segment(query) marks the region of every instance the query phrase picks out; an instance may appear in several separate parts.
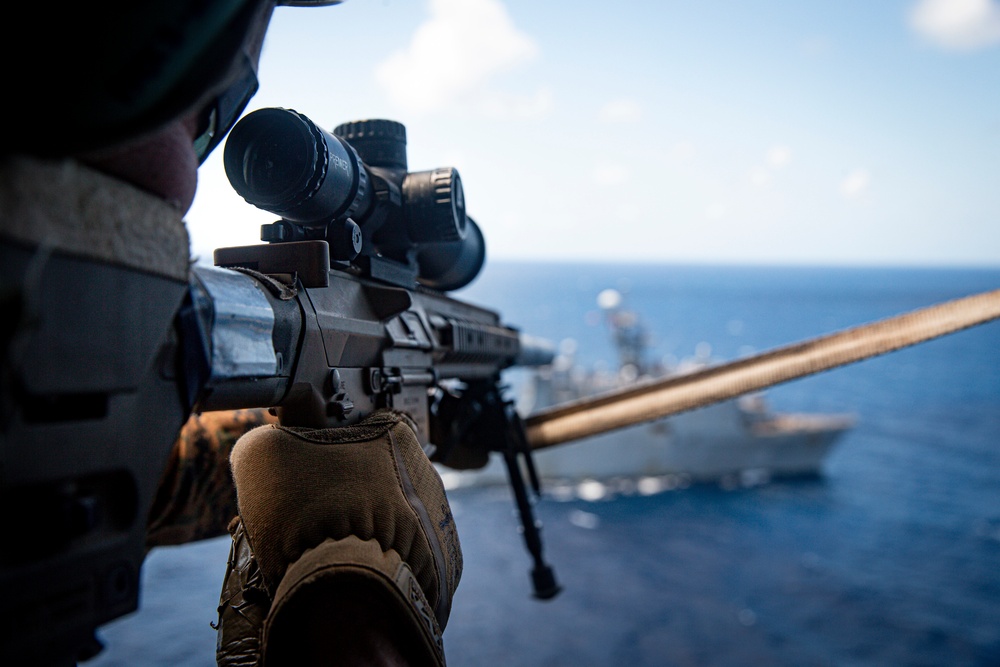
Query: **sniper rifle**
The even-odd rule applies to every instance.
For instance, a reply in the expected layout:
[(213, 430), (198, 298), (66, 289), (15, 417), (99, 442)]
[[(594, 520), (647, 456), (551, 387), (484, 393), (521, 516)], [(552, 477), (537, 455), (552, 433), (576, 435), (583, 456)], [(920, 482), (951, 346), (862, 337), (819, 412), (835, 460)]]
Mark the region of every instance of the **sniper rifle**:
[(261, 230), (263, 244), (217, 249), (214, 266), (196, 266), (174, 279), (54, 250), (0, 242), (0, 304), (9, 317), (1, 330), (0, 499), (8, 511), (4, 540), (0, 540), (0, 661), (4, 663), (76, 664), (101, 650), (94, 629), (137, 608), (147, 517), (173, 442), (191, 412), (270, 407), (283, 425), (323, 428), (351, 425), (378, 408), (398, 408), (413, 417), (419, 440), (430, 459), (455, 468), (481, 467), (491, 451), (503, 452), (532, 558), (535, 595), (545, 600), (560, 591), (552, 569), (545, 563), (524, 469), (536, 494), (539, 490), (524, 429), (500, 378), (509, 366), (546, 364), (554, 357), (551, 346), (503, 323), (496, 312), (446, 295), (476, 278), (485, 260), (484, 236), (466, 211), (461, 179), (454, 168), (408, 172), (405, 127), (392, 121), (374, 120), (343, 124), (330, 134), (294, 110), (271, 108), (250, 113), (232, 129), (223, 161), (233, 187), (250, 203), (281, 217)]

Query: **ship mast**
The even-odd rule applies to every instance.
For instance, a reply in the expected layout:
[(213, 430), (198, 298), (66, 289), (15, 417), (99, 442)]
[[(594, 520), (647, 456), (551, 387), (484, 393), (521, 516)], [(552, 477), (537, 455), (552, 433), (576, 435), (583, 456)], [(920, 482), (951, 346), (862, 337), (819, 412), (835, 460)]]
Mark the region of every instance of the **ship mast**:
[(634, 369), (637, 377), (649, 374), (654, 370), (646, 360), (649, 343), (648, 330), (636, 312), (623, 307), (624, 297), (617, 289), (605, 289), (597, 296), (597, 303), (604, 313), (606, 323), (610, 330), (619, 357), (619, 370), (630, 368)]

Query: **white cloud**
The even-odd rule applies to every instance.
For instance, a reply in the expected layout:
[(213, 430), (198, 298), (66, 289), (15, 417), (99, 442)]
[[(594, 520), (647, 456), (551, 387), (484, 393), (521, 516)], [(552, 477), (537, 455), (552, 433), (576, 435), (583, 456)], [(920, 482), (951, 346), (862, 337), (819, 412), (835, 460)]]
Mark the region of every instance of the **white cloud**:
[(750, 170), (749, 178), (752, 185), (759, 187), (767, 186), (771, 180), (771, 174), (769, 170), (763, 167), (758, 166)]
[(614, 212), (615, 220), (620, 222), (631, 223), (641, 220), (642, 216), (642, 210), (640, 207), (627, 203), (625, 203), (616, 208)]
[(623, 165), (611, 163), (602, 165), (596, 168), (592, 173), (592, 178), (594, 182), (600, 185), (618, 185), (627, 181), (630, 176), (629, 170)]
[(434, 111), (482, 90), (492, 76), (535, 58), (540, 50), (533, 39), (514, 25), (501, 0), (432, 0), (430, 4), (431, 16), (417, 28), (408, 47), (393, 53), (376, 68), (376, 77), (392, 101), (412, 112)]
[(509, 119), (522, 119), (542, 117), (548, 114), (554, 106), (554, 98), (551, 90), (547, 87), (541, 87), (534, 94), (528, 95), (509, 94), (497, 91), (487, 91), (483, 93), (478, 103), (479, 110), (487, 117), (504, 120)]
[(697, 154), (697, 148), (691, 141), (683, 141), (676, 144), (670, 148), (667, 154), (667, 157), (679, 163), (686, 163), (691, 161)]
[(784, 145), (774, 145), (765, 153), (765, 159), (767, 166), (756, 165), (749, 171), (748, 176), (750, 183), (756, 187), (764, 187), (769, 185), (773, 178), (773, 172), (786, 166), (791, 160), (792, 156), (791, 149)]
[(840, 189), (843, 196), (849, 199), (856, 199), (861, 197), (868, 189), (871, 181), (869, 172), (863, 168), (857, 168), (850, 172), (841, 183)]
[(791, 161), (792, 157), (791, 149), (787, 146), (781, 145), (777, 145), (769, 149), (767, 153), (767, 161), (769, 165), (775, 168), (779, 168), (785, 166)]
[(623, 98), (607, 102), (599, 111), (598, 117), (603, 122), (613, 123), (618, 122), (636, 122), (641, 119), (643, 110), (640, 104), (636, 101), (632, 99)]
[(719, 220), (725, 217), (728, 208), (721, 202), (714, 202), (707, 207), (705, 211), (705, 216), (711, 220)]
[(1000, 42), (1000, 6), (993, 0), (920, 0), (910, 12), (909, 23), (916, 32), (935, 45), (949, 50), (970, 50), (987, 47)]

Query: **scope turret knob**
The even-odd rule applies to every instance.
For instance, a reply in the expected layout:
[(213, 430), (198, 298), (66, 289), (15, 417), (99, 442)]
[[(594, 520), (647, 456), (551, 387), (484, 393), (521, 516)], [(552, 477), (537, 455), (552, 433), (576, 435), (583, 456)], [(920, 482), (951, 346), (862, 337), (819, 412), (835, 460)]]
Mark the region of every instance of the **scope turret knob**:
[(345, 122), (333, 129), (333, 134), (349, 143), (353, 147), (368, 166), (407, 171), (406, 136), (405, 126), (397, 121), (378, 119)]
[(467, 220), (464, 195), (461, 179), (456, 169), (448, 167), (408, 174), (403, 183), (404, 213), (408, 235), (416, 243), (435, 243), (457, 241), (465, 238), (467, 231)]

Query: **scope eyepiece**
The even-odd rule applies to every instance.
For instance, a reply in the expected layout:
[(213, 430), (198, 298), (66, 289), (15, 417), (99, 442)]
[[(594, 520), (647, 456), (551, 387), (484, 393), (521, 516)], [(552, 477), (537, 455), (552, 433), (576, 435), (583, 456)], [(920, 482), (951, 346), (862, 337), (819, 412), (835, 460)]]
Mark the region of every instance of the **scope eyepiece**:
[(283, 219), (307, 226), (319, 226), (340, 218), (348, 217), (370, 198), (367, 175), (355, 150), (347, 143), (320, 128), (308, 118), (292, 110), (279, 108), (267, 108), (255, 111), (243, 118), (230, 133), (224, 152), (224, 166), (231, 185), (248, 203), (281, 216)]

